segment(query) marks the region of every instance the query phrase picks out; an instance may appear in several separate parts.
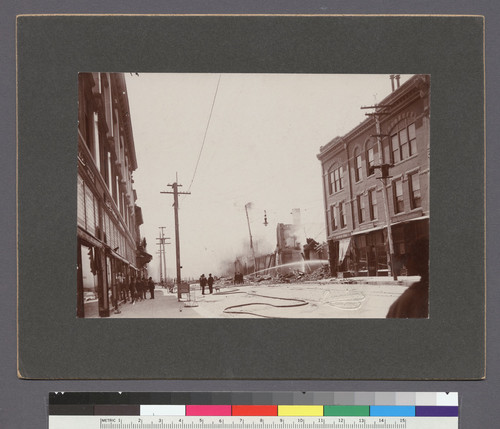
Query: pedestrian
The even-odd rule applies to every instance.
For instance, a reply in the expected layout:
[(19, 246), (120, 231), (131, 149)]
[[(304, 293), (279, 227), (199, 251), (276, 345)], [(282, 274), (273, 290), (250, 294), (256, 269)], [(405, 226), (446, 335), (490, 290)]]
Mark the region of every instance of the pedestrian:
[(122, 303), (125, 303), (126, 301), (126, 295), (125, 286), (124, 277), (122, 273), (120, 273), (118, 279), (119, 284), (120, 296)]
[(136, 281), (136, 291), (137, 301), (142, 301), (142, 295), (143, 297), (142, 288), (142, 281), (141, 277), (138, 277)]
[(136, 279), (135, 277), (131, 277), (130, 285), (129, 288), (130, 290), (131, 304), (135, 304), (136, 298)]
[(202, 295), (205, 295), (205, 288), (207, 284), (207, 280), (204, 274), (202, 274), (199, 279), (200, 285), (202, 291)]
[(124, 276), (123, 279), (123, 283), (124, 301), (125, 303), (128, 302), (129, 296), (129, 281), (127, 276)]
[(154, 299), (154, 293), (155, 285), (153, 279), (152, 281), (152, 277), (149, 277), (148, 283), (148, 287), (150, 292), (150, 299)]
[(214, 278), (213, 278), (211, 273), (210, 273), (208, 278), (207, 281), (209, 289), (209, 293), (212, 294), (213, 292), (213, 288)]

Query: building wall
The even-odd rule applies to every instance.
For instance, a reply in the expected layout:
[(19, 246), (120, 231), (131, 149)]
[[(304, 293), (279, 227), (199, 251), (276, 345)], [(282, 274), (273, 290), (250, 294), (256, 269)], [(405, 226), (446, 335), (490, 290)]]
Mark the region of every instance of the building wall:
[(118, 307), (118, 302), (125, 294), (121, 291), (133, 275), (137, 276), (137, 246), (140, 240), (137, 213), (139, 208), (135, 206), (136, 197), (133, 187), (132, 175), (137, 166), (124, 74), (116, 73), (79, 73), (79, 87), (78, 132), (78, 226), (77, 230), (78, 244), (78, 315), (82, 317), (97, 314), (107, 316), (112, 306)]
[[(391, 107), (379, 109), (380, 129), (381, 139), (379, 145), (374, 117), (370, 117), (344, 136), (335, 138), (320, 150), (318, 158), (322, 164), (325, 216), (330, 253), (337, 253), (330, 257), (333, 272), (348, 268), (356, 271), (387, 272), (387, 255), (387, 220), (384, 205), (384, 185), (387, 190), (387, 199), (391, 224), (395, 226), (399, 241), (395, 254), (400, 256), (398, 263), (403, 266), (412, 243), (427, 228), (428, 239), (429, 197), (429, 160), (430, 150), (429, 107), (429, 76), (416, 75), (378, 104)], [(389, 163), (389, 179), (381, 180), (381, 169), (370, 170), (370, 165), (378, 166)], [(335, 184), (337, 179), (330, 174), (342, 166), (344, 184), (340, 190)], [(405, 227), (406, 235), (400, 226), (409, 222), (426, 223), (424, 227), (418, 228), (418, 234)], [(339, 208), (342, 203), (346, 219), (345, 225), (341, 225)], [(360, 251), (365, 252), (367, 261), (360, 263)], [(376, 201), (376, 215), (371, 209), (371, 201)], [(342, 264), (339, 258), (345, 257), (348, 263), (357, 260), (351, 264)], [(332, 221), (332, 207), (335, 215)], [(373, 267), (369, 270), (370, 259)], [(348, 244), (352, 236), (354, 242)]]

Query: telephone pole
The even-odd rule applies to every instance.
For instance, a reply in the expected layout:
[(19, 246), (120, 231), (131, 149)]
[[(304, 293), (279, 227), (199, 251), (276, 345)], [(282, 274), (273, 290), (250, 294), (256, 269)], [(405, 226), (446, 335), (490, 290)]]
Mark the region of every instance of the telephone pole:
[(247, 203), (246, 205), (245, 203), (245, 209), (247, 220), (248, 227), (250, 240), (250, 246), (254, 263), (254, 272), (258, 271), (257, 270), (256, 263), (255, 253), (253, 245), (252, 233), (251, 232), (249, 217), (248, 212), (248, 207), (251, 206), (251, 203)]
[(167, 227), (163, 227), (159, 227), (160, 231), (159, 237), (157, 237), (159, 247), (160, 247), (159, 255), (160, 261), (160, 284), (163, 286), (167, 281), (167, 273), (165, 256), (166, 254), (165, 244), (171, 244), (165, 241), (171, 237), (164, 237), (164, 229)]
[(176, 258), (177, 291), (178, 299), (180, 302), (181, 294), (181, 275), (180, 254), (180, 242), (179, 231), (178, 210), (179, 206), (178, 199), (178, 194), (189, 195), (191, 192), (179, 192), (178, 188), (183, 186), (177, 183), (177, 173), (176, 176), (176, 182), (166, 185), (172, 188), (172, 191), (163, 191), (159, 193), (166, 194), (174, 194), (174, 203), (175, 229)]
[(376, 105), (372, 106), (364, 106), (360, 109), (375, 109), (373, 113), (367, 113), (364, 115), (374, 117), (376, 129), (377, 144), (379, 155), (379, 165), (372, 168), (380, 168), (382, 172), (382, 176), (378, 179), (382, 180), (383, 186), (383, 194), (384, 208), (387, 225), (387, 233), (389, 249), (389, 256), (392, 274), (394, 280), (397, 280), (397, 275), (394, 264), (395, 258), (393, 241), (392, 236), (391, 220), (389, 206), (389, 200), (387, 190), (387, 179), (392, 176), (388, 176), (389, 169), (392, 165), (388, 163), (384, 163), (382, 141), (382, 137), (389, 137), (386, 135), (382, 135), (380, 125), (380, 116), (386, 115), (390, 113), (387, 109), (390, 109), (391, 105)]
[[(158, 253), (160, 260), (160, 285), (164, 286), (163, 285), (163, 280), (162, 267), (161, 260), (162, 254), (162, 250), (156, 252), (157, 255)], [(161, 245), (160, 244), (160, 249), (161, 249)], [(161, 243), (157, 243), (159, 244)]]

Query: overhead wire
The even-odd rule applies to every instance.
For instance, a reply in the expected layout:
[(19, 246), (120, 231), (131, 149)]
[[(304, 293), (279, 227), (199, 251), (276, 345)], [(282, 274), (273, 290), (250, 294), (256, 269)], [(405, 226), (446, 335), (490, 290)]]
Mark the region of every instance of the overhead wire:
[(201, 147), (198, 156), (193, 175), (192, 179), (188, 188), (188, 192), (190, 192), (191, 188), (192, 185), (196, 176), (197, 171), (203, 150), (205, 144), (206, 138), (211, 121), (211, 119), (218, 91), (221, 78), (221, 74), (219, 74), (219, 77), (213, 99), (210, 112), (205, 131)]

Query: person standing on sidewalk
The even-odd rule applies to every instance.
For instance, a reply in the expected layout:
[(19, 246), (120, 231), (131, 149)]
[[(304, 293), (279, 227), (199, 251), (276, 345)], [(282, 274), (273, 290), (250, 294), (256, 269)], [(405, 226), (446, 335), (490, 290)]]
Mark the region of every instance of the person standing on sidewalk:
[(131, 304), (135, 304), (136, 298), (136, 279), (135, 277), (131, 277), (130, 283), (129, 287), (131, 300)]
[(136, 291), (137, 301), (142, 301), (143, 292), (142, 291), (142, 280), (140, 276), (138, 276), (136, 282)]
[(207, 280), (204, 274), (202, 274), (199, 279), (200, 285), (202, 291), (202, 295), (205, 295), (205, 288), (207, 284)]
[(208, 278), (207, 281), (209, 289), (209, 293), (212, 294), (213, 292), (213, 288), (214, 278), (213, 278), (211, 273), (210, 273)]
[(148, 283), (148, 287), (150, 292), (150, 299), (154, 299), (154, 293), (155, 285), (153, 279), (152, 281), (152, 277), (149, 277)]
[(145, 277), (144, 276), (141, 280), (142, 293), (142, 297), (145, 301), (147, 299), (147, 295), (146, 297), (148, 287), (148, 283)]

